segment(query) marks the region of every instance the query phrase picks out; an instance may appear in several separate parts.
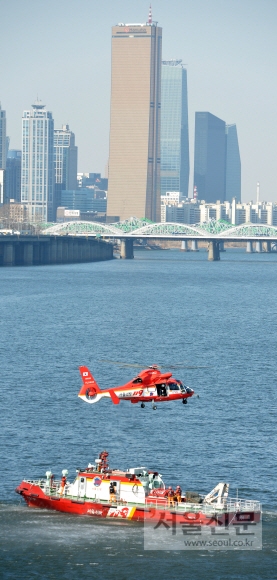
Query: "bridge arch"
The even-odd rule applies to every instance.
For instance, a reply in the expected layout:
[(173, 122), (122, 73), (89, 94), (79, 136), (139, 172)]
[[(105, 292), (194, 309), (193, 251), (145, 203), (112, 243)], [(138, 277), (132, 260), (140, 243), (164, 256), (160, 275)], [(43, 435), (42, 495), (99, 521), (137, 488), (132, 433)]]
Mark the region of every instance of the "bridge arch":
[(190, 237), (205, 237), (205, 232), (198, 227), (193, 225), (181, 224), (183, 223), (164, 222), (166, 223), (151, 223), (144, 226), (138, 229), (132, 231), (131, 234), (134, 237), (146, 236), (148, 235), (155, 236), (153, 235), (162, 236), (175, 235), (179, 237), (183, 236)]
[(106, 236), (108, 235), (112, 236), (114, 235), (118, 235), (119, 230), (113, 225), (100, 223), (101, 222), (81, 221), (70, 221), (68, 222), (58, 223), (45, 229), (42, 233), (48, 235), (89, 235), (95, 235), (93, 236), (102, 235)]
[(272, 237), (277, 238), (277, 227), (265, 224), (259, 224), (247, 223), (249, 224), (244, 223), (227, 229), (220, 234), (220, 238), (229, 237), (233, 237), (239, 236), (252, 238), (256, 236), (259, 237), (263, 236), (268, 238)]

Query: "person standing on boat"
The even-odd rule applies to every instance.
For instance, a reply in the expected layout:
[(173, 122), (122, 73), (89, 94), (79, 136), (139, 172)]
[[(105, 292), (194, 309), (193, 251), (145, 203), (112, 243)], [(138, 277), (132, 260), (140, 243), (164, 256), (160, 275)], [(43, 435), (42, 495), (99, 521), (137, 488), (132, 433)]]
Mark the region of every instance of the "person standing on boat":
[(167, 495), (168, 501), (168, 506), (169, 508), (171, 504), (174, 508), (174, 501), (175, 493), (171, 486), (168, 489)]
[(181, 498), (182, 490), (180, 486), (179, 485), (176, 487), (175, 494), (175, 499), (177, 502), (177, 504), (181, 503)]
[(109, 488), (110, 498), (110, 502), (116, 502), (116, 490), (115, 483), (111, 481), (110, 484)]
[(60, 496), (65, 495), (65, 488), (66, 482), (67, 480), (65, 476), (63, 476), (61, 480), (60, 489)]

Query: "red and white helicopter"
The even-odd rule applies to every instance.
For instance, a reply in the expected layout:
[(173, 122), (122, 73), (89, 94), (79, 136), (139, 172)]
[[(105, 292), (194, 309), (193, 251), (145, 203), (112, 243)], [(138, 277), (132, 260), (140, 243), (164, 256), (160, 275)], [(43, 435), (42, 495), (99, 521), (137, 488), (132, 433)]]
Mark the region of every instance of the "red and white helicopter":
[(141, 371), (135, 378), (121, 386), (101, 390), (87, 367), (83, 366), (79, 367), (80, 373), (83, 380), (83, 384), (78, 396), (84, 401), (91, 404), (97, 402), (104, 397), (109, 397), (114, 404), (119, 404), (121, 400), (127, 400), (134, 404), (141, 403), (142, 409), (148, 401), (152, 404), (153, 411), (157, 409), (157, 402), (167, 402), (181, 399), (183, 404), (187, 404), (187, 399), (195, 394), (192, 388), (184, 386), (182, 382), (174, 378), (170, 372), (162, 373), (159, 369), (157, 365), (153, 365)]

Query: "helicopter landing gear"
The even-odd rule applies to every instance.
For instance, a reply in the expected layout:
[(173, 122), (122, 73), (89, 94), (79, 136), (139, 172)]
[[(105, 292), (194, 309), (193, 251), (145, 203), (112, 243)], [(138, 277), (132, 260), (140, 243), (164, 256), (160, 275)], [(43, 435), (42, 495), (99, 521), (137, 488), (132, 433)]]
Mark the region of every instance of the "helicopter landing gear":
[(187, 399), (184, 399), (182, 400), (183, 404), (187, 404)]
[(145, 408), (145, 404), (143, 403), (141, 403), (141, 408)]

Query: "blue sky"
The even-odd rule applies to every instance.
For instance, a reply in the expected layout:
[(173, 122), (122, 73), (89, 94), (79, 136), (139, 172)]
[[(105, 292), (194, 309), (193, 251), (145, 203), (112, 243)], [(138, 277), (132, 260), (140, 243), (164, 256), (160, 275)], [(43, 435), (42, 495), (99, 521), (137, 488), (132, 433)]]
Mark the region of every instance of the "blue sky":
[[(29, 108), (38, 95), (53, 113), (56, 128), (67, 122), (75, 133), (79, 152), (79, 171), (104, 172), (108, 158), (109, 138), (111, 52), (111, 26), (119, 22), (143, 22), (147, 20), (149, 3), (143, 0), (132, 2), (125, 0), (7, 0), (0, 0), (0, 101), (7, 114), (8, 133), (11, 138), (11, 148), (21, 148), (21, 121), (22, 111)], [(156, 0), (152, 2), (153, 17), (163, 29), (163, 59), (182, 58), (188, 69), (188, 85), (191, 177), (193, 169), (194, 111), (208, 111), (227, 122), (237, 124), (242, 166), (242, 201), (248, 201), (256, 198), (256, 182), (260, 180), (260, 199), (277, 202), (277, 114), (276, 110), (277, 58), (277, 1), (273, 0)]]

